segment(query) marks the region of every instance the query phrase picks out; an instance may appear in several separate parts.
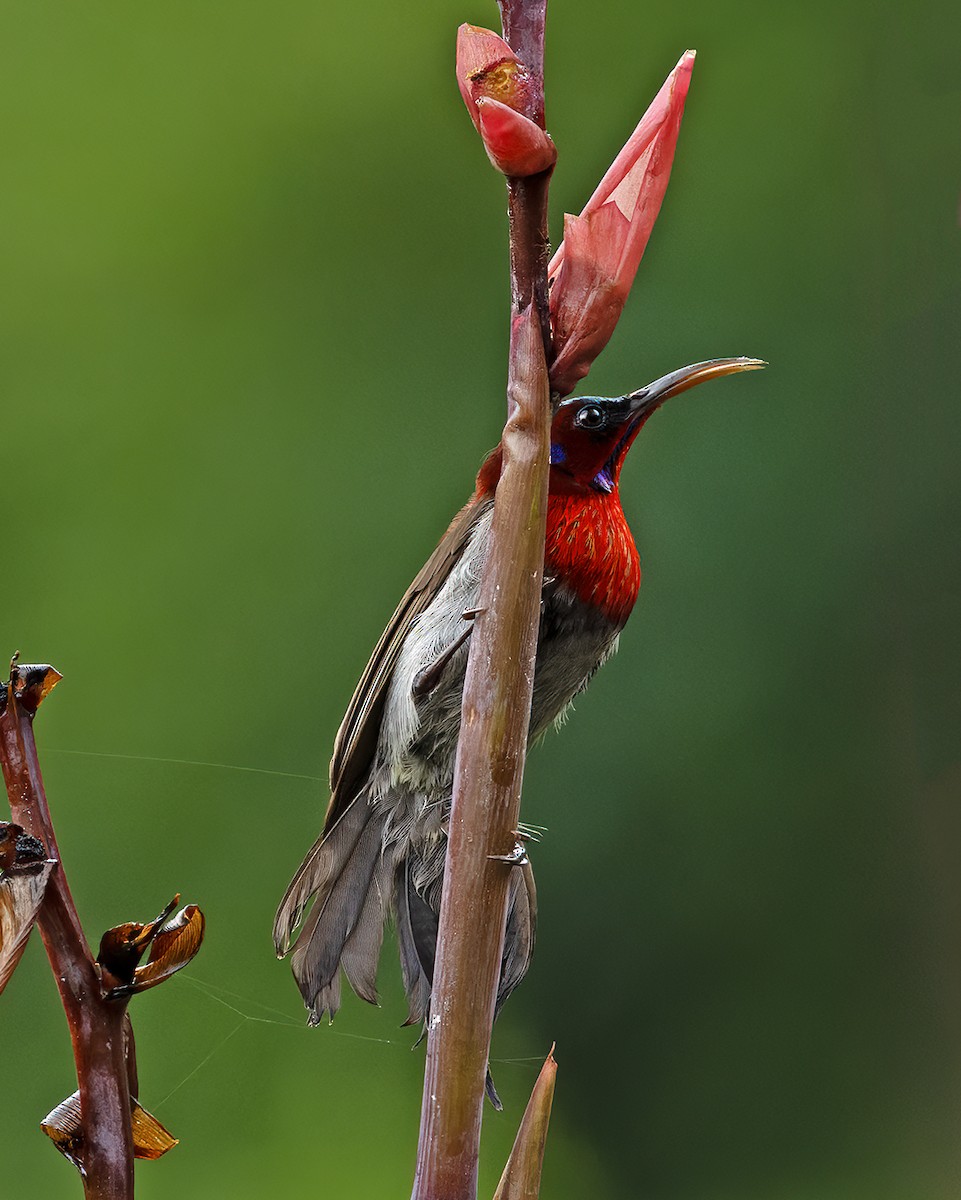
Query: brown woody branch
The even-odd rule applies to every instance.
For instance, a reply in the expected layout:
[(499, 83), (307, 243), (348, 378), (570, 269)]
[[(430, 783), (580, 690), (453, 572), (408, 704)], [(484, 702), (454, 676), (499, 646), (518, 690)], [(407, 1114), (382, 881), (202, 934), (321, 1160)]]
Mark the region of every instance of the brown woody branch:
[[(43, 842), (49, 858), (55, 860), (37, 922), (58, 987), (70, 1030), (78, 1078), (84, 1134), (84, 1151), (81, 1167), (87, 1200), (125, 1200), (133, 1195), (133, 1150), (129, 1080), (136, 1070), (125, 1054), (125, 1005), (104, 1000), (96, 964), (85, 937), (65, 875), (47, 803), (32, 724), (41, 698), (60, 676), (50, 668), (19, 668), (13, 663), (0, 720), (0, 759), (14, 821)], [(23, 671), (44, 672), (35, 679), (23, 678)]]

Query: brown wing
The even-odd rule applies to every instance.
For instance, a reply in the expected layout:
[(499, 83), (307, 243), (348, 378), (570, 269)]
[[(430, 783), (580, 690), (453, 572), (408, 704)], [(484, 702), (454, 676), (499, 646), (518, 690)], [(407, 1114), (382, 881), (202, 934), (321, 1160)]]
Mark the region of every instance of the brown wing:
[(428, 606), (435, 597), (464, 551), (478, 519), (491, 502), (472, 499), (455, 517), (433, 553), (407, 590), (376, 646), (354, 693), (337, 735), (330, 765), (331, 798), (325, 820), (325, 832), (333, 825), (354, 798), (370, 768), (376, 745), (388, 686), (404, 640), (414, 621)]

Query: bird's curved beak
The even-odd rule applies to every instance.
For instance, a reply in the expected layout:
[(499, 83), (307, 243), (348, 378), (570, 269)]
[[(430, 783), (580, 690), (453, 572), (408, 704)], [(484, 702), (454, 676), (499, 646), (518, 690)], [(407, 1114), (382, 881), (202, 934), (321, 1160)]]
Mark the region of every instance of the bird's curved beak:
[(735, 373), (760, 369), (767, 365), (763, 360), (742, 357), (704, 361), (681, 368), (662, 377), (638, 391), (629, 394), (624, 398), (629, 402), (632, 419), (637, 420), (648, 416), (666, 400), (703, 382)]

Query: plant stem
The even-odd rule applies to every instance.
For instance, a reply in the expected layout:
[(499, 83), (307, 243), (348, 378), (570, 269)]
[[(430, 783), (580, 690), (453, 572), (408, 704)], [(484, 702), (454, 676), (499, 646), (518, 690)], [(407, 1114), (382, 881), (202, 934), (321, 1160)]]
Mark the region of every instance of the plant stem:
[(538, 175), (507, 180), (510, 241), (510, 265), (512, 317), (521, 312), (532, 296), (540, 324), (541, 334), (547, 363), (552, 359), (547, 280), (547, 268), (550, 257), (550, 245), (547, 226), (549, 171)]
[(544, 96), (544, 49), (547, 0), (498, 0), (504, 38), (529, 72), (533, 85), (530, 94), (530, 104), (525, 114), (543, 128), (545, 123)]
[(127, 1200), (133, 1196), (133, 1151), (130, 1097), (124, 1033), (125, 1005), (103, 1000), (99, 977), (68, 886), (47, 803), (33, 731), (34, 710), (15, 695), (11, 680), (0, 722), (0, 759), (14, 821), (43, 842), (49, 858), (56, 860), (37, 921), (60, 994), (71, 1035), (79, 1085), (84, 1137), (82, 1172), (86, 1200)]
[(541, 331), (532, 305), (516, 320), (510, 393), (513, 408), (503, 437), (504, 465), (497, 488), (491, 540), (466, 675), (432, 997), (420, 1139), (413, 1200), (474, 1200), (484, 1087), (505, 929), (510, 867), (489, 857), (508, 853), (515, 845), (531, 703), (542, 574), (547, 491), (549, 394)]
[[(550, 253), (547, 204), (550, 175), (549, 171), (535, 176), (507, 179), (508, 199), (512, 312), (519, 313), (532, 295), (540, 318), (546, 357), (549, 365), (552, 358), (548, 303), (547, 270)], [(545, 124), (544, 79), (544, 44), (547, 0), (499, 0), (504, 38), (525, 65), (532, 82), (524, 114), (543, 128)]]
[[(475, 1200), (485, 1080), (506, 925), (509, 873), (512, 868), (490, 857), (509, 853), (515, 845), (532, 696), (542, 580), (549, 457), (550, 397), (547, 369), (549, 342), (547, 295), (547, 199), (549, 171), (535, 177), (508, 180), (511, 281), (511, 332), (508, 390), (508, 418), (502, 439), (503, 465), (496, 492), (490, 547), (482, 579), (480, 609), (474, 624), (464, 689), (431, 1003), (419, 1146), (412, 1200)], [(528, 116), (543, 124), (543, 37), (546, 0), (502, 0), (505, 37), (536, 80)]]

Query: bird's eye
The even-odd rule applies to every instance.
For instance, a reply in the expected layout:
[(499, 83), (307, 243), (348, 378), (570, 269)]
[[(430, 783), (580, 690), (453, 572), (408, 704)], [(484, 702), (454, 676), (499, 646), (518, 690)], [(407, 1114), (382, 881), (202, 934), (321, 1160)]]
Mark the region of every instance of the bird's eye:
[(605, 422), (605, 415), (602, 409), (596, 405), (588, 405), (581, 408), (577, 413), (575, 419), (575, 424), (579, 427), (584, 429), (593, 430), (599, 429)]

